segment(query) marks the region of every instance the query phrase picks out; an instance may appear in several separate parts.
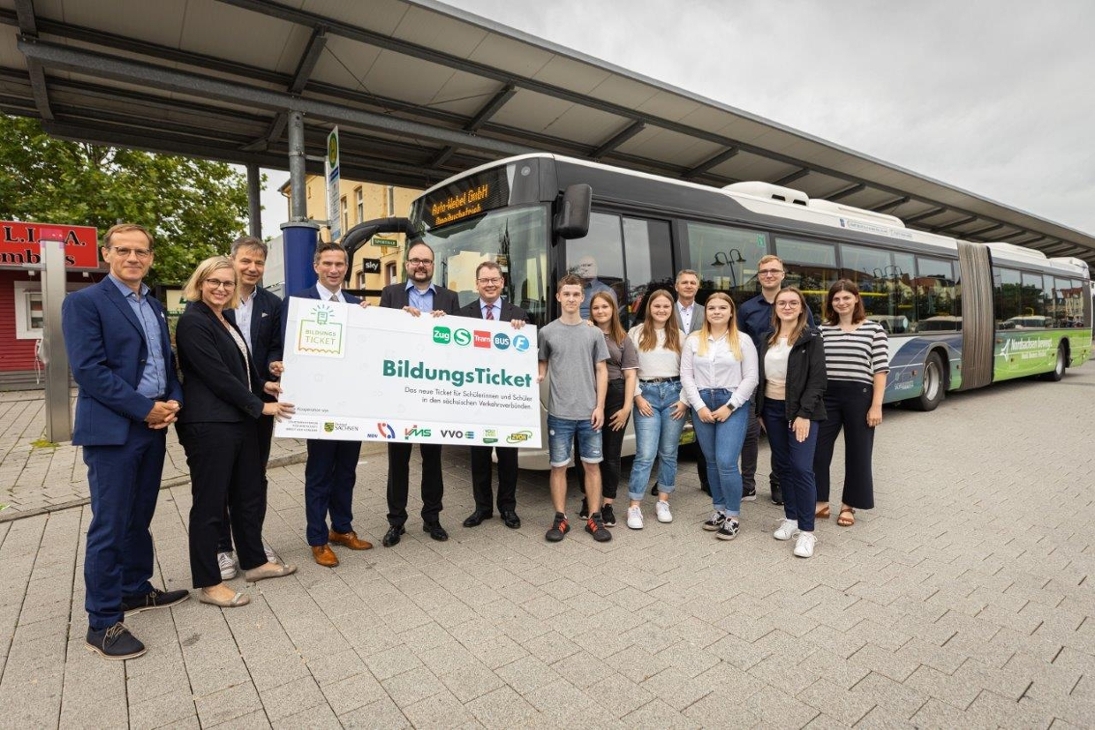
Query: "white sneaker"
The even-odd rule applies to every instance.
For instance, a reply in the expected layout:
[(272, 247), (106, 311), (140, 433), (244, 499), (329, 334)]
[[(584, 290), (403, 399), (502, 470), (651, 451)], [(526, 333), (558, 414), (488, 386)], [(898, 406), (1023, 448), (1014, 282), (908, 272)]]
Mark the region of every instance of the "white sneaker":
[(813, 533), (807, 532), (800, 532), (793, 552), (795, 556), (806, 558), (812, 557), (814, 553), (814, 548), (817, 540)]
[(268, 563), (280, 564), (281, 562), (279, 557), (272, 547), (263, 540), (263, 547)]
[(231, 552), (221, 552), (217, 554), (219, 570), (222, 580), (229, 580), (235, 578), (238, 572), (235, 561), (234, 556)]
[(796, 520), (792, 520), (784, 518), (781, 522), (777, 529), (773, 532), (773, 536), (776, 540), (785, 541), (789, 540), (799, 534), (798, 524)]
[(627, 526), (632, 529), (638, 530), (644, 528), (644, 523), (641, 508), (637, 506), (628, 508), (627, 515)]
[(656, 517), (659, 522), (664, 523), (671, 523), (673, 518), (668, 501), (659, 500), (655, 504)]

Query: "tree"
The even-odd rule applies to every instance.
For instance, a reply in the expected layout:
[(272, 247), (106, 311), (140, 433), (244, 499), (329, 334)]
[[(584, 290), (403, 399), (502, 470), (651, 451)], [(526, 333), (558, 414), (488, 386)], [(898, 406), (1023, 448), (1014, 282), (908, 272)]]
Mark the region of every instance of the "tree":
[(144, 224), (154, 235), (156, 253), (150, 279), (159, 283), (174, 284), (185, 282), (198, 262), (209, 256), (227, 253), (232, 240), (244, 232), (248, 207), (246, 178), (225, 163), (75, 142), (49, 137), (37, 120), (0, 115), (0, 219), (96, 226), (101, 235), (117, 221)]

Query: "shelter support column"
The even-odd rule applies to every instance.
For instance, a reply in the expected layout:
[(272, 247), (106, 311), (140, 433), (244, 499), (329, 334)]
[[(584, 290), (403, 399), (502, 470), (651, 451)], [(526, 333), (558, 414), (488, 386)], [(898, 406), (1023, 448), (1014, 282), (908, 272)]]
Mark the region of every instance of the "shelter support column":
[(285, 289), (286, 296), (314, 285), (317, 279), (312, 263), (318, 237), (319, 225), (307, 218), (306, 205), (305, 151), (303, 113), (296, 110), (290, 110), (287, 124), (288, 128), (291, 214), (289, 222), (282, 224), (284, 253)]

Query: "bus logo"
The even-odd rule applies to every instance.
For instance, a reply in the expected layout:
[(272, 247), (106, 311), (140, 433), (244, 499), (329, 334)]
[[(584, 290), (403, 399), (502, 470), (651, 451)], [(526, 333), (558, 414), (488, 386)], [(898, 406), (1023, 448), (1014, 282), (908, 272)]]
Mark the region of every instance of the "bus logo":
[(462, 328), (454, 331), (453, 336), (454, 343), (460, 346), (468, 346), (472, 341), (471, 333), (467, 330)]
[(493, 342), (496, 348), (500, 350), (508, 349), (511, 343), (510, 337), (504, 333), (498, 333), (494, 335)]

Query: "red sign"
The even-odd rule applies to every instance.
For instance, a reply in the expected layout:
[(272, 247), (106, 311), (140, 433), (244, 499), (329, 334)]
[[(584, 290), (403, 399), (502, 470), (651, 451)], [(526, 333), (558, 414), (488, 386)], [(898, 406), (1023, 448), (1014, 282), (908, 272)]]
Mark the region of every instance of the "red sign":
[(63, 240), (67, 267), (78, 269), (97, 269), (99, 264), (97, 231), (94, 227), (0, 221), (0, 266), (27, 266), (41, 263), (39, 240)]

